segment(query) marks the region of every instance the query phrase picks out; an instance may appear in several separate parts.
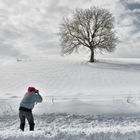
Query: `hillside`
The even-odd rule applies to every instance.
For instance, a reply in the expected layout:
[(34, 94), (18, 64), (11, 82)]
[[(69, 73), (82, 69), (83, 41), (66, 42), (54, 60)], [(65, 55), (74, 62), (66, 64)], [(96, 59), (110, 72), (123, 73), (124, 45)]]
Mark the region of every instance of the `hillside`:
[[(0, 139), (5, 140), (20, 139), (38, 139), (42, 140), (47, 139), (51, 140), (58, 139), (78, 139), (82, 140), (95, 138), (97, 140), (103, 140), (107, 139), (115, 140), (119, 137), (119, 140), (128, 140), (128, 138), (133, 138), (137, 139), (139, 134), (139, 117), (140, 109), (139, 111), (140, 103), (140, 91), (139, 87), (140, 79), (140, 59), (98, 59), (95, 63), (91, 64), (74, 56), (72, 57), (62, 57), (53, 55), (46, 58), (24, 59), (20, 61), (10, 60), (6, 62), (1, 62), (0, 69), (0, 75), (1, 79), (0, 90), (1, 90), (0, 99)], [(30, 84), (38, 88), (44, 100), (42, 104), (37, 104), (33, 112), (35, 115), (36, 125), (36, 129), (34, 133), (28, 132), (28, 128), (26, 128), (26, 132), (22, 133), (18, 130), (19, 123), (18, 116), (18, 110), (19, 102)]]

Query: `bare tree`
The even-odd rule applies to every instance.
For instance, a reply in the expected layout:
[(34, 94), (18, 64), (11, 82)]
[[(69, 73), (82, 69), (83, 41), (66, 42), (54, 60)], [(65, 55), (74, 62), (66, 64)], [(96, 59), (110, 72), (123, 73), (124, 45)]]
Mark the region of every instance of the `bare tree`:
[(82, 46), (89, 48), (91, 53), (90, 58), (90, 62), (94, 62), (95, 61), (94, 58), (95, 51), (100, 50), (101, 52), (103, 51), (112, 52), (115, 48), (117, 40), (114, 29), (113, 23), (113, 19), (114, 19), (111, 13), (105, 9), (101, 9), (96, 7), (92, 7), (88, 9), (76, 9), (71, 16), (72, 17), (65, 17), (63, 20), (61, 25), (60, 26), (60, 32), (59, 32), (62, 49), (62, 53), (65, 54), (70, 54), (75, 50)]

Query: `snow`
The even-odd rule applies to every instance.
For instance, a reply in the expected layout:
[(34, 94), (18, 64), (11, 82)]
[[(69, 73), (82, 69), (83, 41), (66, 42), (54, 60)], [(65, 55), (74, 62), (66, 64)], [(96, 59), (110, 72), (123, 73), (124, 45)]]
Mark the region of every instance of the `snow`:
[(37, 126), (35, 131), (33, 132), (28, 131), (28, 127), (26, 124), (26, 128), (25, 132), (20, 132), (22, 131), (17, 130), (18, 124), (18, 120), (17, 116), (14, 115), (10, 116), (5, 116), (1, 122), (0, 129), (0, 137), (1, 139), (12, 140), (20, 140), (25, 139), (30, 140), (34, 139), (43, 140), (56, 140), (60, 139), (69, 140), (69, 139), (74, 140), (86, 140), (84, 139), (93, 140), (93, 139), (100, 140), (131, 140), (138, 140), (140, 135), (140, 115), (132, 116), (113, 116), (87, 115), (80, 115), (61, 113), (53, 113), (49, 114), (44, 114), (37, 116), (35, 116), (36, 120), (36, 124)]
[[(30, 140), (34, 139), (39, 140), (92, 140), (94, 139), (99, 140), (138, 140), (140, 136), (140, 91), (139, 87), (140, 79), (140, 59), (104, 58), (97, 59), (96, 63), (88, 63), (86, 60), (74, 55), (69, 57), (63, 57), (54, 55), (43, 58), (38, 57), (30, 59), (22, 59), (19, 61), (15, 60), (1, 61), (0, 64), (0, 105), (0, 140)], [(19, 132), (19, 124), (18, 111), (19, 103), (29, 85), (32, 85), (38, 88), (43, 98), (43, 103), (37, 104), (33, 111), (35, 118), (35, 131), (33, 132), (28, 131), (28, 124), (26, 124), (25, 132)]]

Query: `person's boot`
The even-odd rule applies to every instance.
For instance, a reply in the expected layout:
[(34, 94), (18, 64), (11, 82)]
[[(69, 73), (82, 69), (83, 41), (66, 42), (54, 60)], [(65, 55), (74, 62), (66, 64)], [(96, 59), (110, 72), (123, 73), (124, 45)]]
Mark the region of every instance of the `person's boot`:
[(24, 128), (25, 124), (20, 124), (20, 128), (23, 132), (24, 130)]
[(30, 124), (30, 131), (34, 131), (34, 125), (36, 124)]

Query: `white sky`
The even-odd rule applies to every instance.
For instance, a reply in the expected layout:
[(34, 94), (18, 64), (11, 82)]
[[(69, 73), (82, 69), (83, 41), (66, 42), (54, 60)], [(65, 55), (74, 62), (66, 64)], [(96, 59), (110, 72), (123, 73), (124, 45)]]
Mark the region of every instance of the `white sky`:
[(56, 34), (58, 31), (60, 22), (63, 17), (68, 15), (76, 8), (88, 8), (91, 6), (99, 6), (103, 8), (107, 8), (111, 12), (112, 12), (115, 18), (115, 28), (120, 39), (120, 44), (118, 44), (116, 51), (111, 55), (114, 57), (140, 57), (140, 41), (139, 43), (140, 37), (140, 0), (81, 0), (0, 0), (0, 57), (26, 57), (34, 55), (39, 55), (43, 56), (48, 54), (59, 53), (60, 51), (60, 45)]

